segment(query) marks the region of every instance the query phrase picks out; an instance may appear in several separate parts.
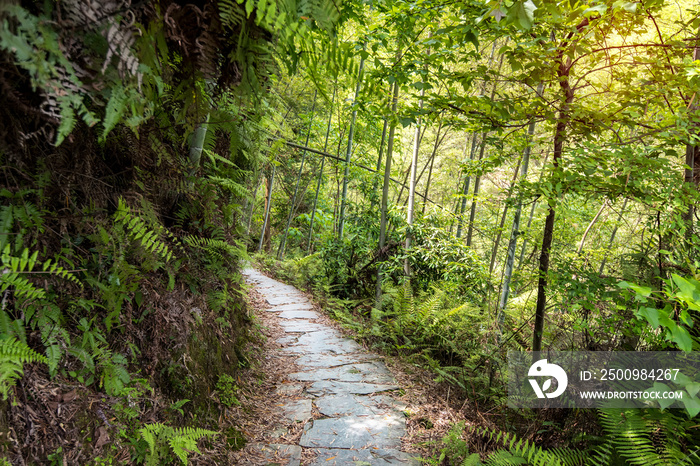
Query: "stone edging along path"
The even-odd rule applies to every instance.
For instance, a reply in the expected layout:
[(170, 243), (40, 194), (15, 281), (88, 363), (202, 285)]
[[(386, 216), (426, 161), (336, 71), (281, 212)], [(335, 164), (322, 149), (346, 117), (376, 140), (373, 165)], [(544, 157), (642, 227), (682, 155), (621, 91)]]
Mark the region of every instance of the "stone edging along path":
[(260, 448), (276, 458), (285, 457), (289, 466), (299, 465), (302, 449), (309, 449), (317, 454), (311, 465), (416, 465), (421, 463), (399, 449), (406, 427), (403, 405), (389, 396), (387, 392), (400, 388), (378, 354), (369, 353), (354, 341), (344, 337), (336, 330), (315, 320), (320, 316), (306, 297), (295, 288), (267, 277), (254, 269), (249, 268), (242, 271), (247, 282), (255, 285), (257, 290), (272, 307), (266, 310), (277, 315), (286, 335), (279, 341), (287, 345), (281, 350), (297, 357), (296, 363), (299, 370), (288, 377), (295, 382), (284, 383), (276, 389), (280, 393), (293, 393), (301, 390), (301, 397), (285, 404), (282, 408), (290, 420), (306, 421), (312, 418), (312, 409), (316, 407), (322, 416), (307, 423), (298, 445), (265, 445)]

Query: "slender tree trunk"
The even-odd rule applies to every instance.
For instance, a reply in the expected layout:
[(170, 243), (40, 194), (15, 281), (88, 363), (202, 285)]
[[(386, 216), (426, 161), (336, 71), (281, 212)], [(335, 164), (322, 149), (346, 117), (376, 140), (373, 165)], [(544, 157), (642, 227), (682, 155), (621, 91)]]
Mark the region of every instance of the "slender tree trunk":
[[(684, 183), (690, 189), (696, 189), (695, 176), (695, 172), (696, 164), (700, 165), (700, 147), (696, 145), (686, 144), (686, 151), (684, 177)], [(686, 232), (685, 236), (689, 244), (692, 241), (694, 225), (695, 207), (692, 203), (688, 203), (687, 210), (683, 215), (686, 225)], [(697, 41), (700, 40), (700, 31), (696, 40), (696, 44), (693, 51), (693, 60), (700, 60), (700, 46), (697, 45)], [(698, 96), (694, 95), (689, 105), (689, 109), (691, 113), (697, 112), (699, 106), (695, 100)]]
[[(410, 180), (408, 198), (407, 221), (408, 229), (405, 242), (405, 249), (408, 253), (411, 247), (411, 243), (412, 235), (410, 231), (413, 223), (415, 204), (415, 197), (417, 168), (420, 142), (421, 118), (419, 118), (416, 125), (411, 165), (411, 176)], [(404, 262), (404, 272), (407, 277), (410, 277), (411, 273), (409, 260), (407, 257)], [(422, 112), (423, 106), (423, 99), (425, 92), (422, 88), (419, 104), (419, 108)]]
[(584, 232), (580, 241), (579, 246), (577, 250), (577, 254), (581, 254), (582, 252), (585, 241), (589, 232), (598, 220), (604, 210), (608, 205), (608, 200), (606, 199), (601, 206), (599, 210), (589, 224)]
[[(458, 221), (456, 235), (457, 239), (461, 237), (463, 226), (464, 216), (465, 210), (466, 212), (467, 199), (469, 192), (470, 186), (471, 176), (465, 173), (465, 178), (462, 193), (461, 199), (459, 203), (460, 206), (459, 211)], [(470, 153), (469, 162), (473, 161), (476, 149), (477, 139), (476, 133), (471, 133), (471, 148)]]
[[(521, 268), (525, 253), (528, 241), (527, 235), (523, 240), (523, 243), (520, 254), (517, 267), (518, 271)], [(532, 221), (534, 217), (534, 212), (537, 205), (537, 201), (535, 199), (532, 203), (527, 225), (525, 229), (527, 232), (530, 229)], [(539, 178), (538, 183), (542, 181), (544, 174), (549, 155), (549, 151), (545, 153), (545, 158), (542, 165), (542, 170)]]
[[(416, 189), (426, 171), (431, 166), (433, 161), (436, 154), (435, 149), (429, 158), (424, 165), (420, 172), (417, 176), (415, 183)], [(427, 195), (416, 192), (417, 195), (423, 197), (423, 204), (427, 204), (429, 201)], [(438, 146), (439, 146), (443, 139), (446, 134), (447, 133), (443, 133), (443, 136), (440, 140)], [(408, 197), (403, 203), (403, 205), (408, 205)], [(407, 173), (411, 173), (408, 170)], [(406, 181), (408, 178), (407, 174)], [(399, 204), (399, 201), (396, 202)]]
[[(394, 138), (396, 123), (394, 116), (396, 115), (399, 90), (398, 82), (395, 82), (392, 97), (392, 105), (391, 110), (392, 118), (389, 128), (387, 152), (384, 175), (384, 182), (382, 191), (381, 210), (380, 226), (379, 249), (378, 254), (383, 254), (386, 240), (389, 188), (391, 181), (391, 169)], [(382, 283), (382, 268), (380, 265), (377, 271), (376, 290), (375, 294), (376, 302), (375, 307), (381, 311)]]
[(440, 139), (440, 132), (443, 125), (442, 121), (440, 121), (436, 134), (436, 138), (432, 153), (430, 159), (430, 164), (428, 172), (428, 178), (427, 178), (423, 204), (422, 207), (422, 213), (424, 213), (426, 206), (428, 202), (428, 198), (432, 175), (434, 163), (438, 149), (447, 134), (447, 130)]
[(518, 161), (514, 173), (510, 188), (508, 190), (507, 196), (504, 205), (503, 211), (492, 251), (489, 269), (489, 275), (491, 275), (494, 267), (502, 233), (507, 215), (508, 209), (508, 201), (512, 194), (518, 176), (518, 172), (523, 161), (523, 156)]
[[(323, 177), (325, 161), (325, 155), (321, 160), (321, 166), (319, 172), (316, 191), (314, 201), (310, 222), (309, 234), (307, 244), (307, 254), (310, 253), (313, 240), (313, 228), (316, 210)], [(328, 144), (332, 121), (334, 101), (337, 89), (334, 87), (333, 97), (332, 98), (324, 144), (323, 152), (326, 152)]]
[(254, 190), (253, 192), (250, 210), (248, 217), (247, 228), (247, 235), (250, 235), (251, 226), (252, 224), (252, 220), (255, 208), (255, 204), (257, 193), (262, 182), (264, 178), (264, 173), (261, 171)]
[[(339, 217), (338, 238), (342, 240), (344, 231), (345, 215), (347, 196), (347, 192), (349, 180), (349, 167), (353, 150), (353, 143), (354, 129), (357, 113), (356, 106), (353, 110), (349, 131), (348, 142), (344, 170), (343, 187)], [(353, 105), (354, 106), (357, 102), (361, 87), (364, 62), (364, 58), (362, 58), (360, 62), (358, 73), (358, 78)]]
[[(302, 157), (298, 174), (296, 181), (294, 193), (291, 200), (290, 209), (284, 233), (279, 246), (277, 256), (277, 260), (282, 260), (284, 255), (286, 242), (292, 218), (294, 214), (298, 191), (299, 186), (303, 171), (306, 154), (306, 150), (302, 150)], [(312, 130), (317, 96), (317, 90), (314, 94), (311, 115), (309, 126), (305, 143), (305, 147), (308, 147), (310, 136)]]
[[(472, 196), (472, 202), (470, 212), (469, 224), (467, 233), (466, 244), (467, 246), (471, 246), (475, 220), (476, 208), (478, 201), (479, 190), (480, 190), (481, 175), (477, 175), (475, 179), (474, 190)], [(481, 161), (483, 157), (485, 149), (486, 141), (486, 132), (481, 135), (483, 139), (480, 146), (480, 151), (478, 160)]]
[[(379, 148), (376, 168), (377, 176), (374, 177), (373, 182), (373, 194), (371, 198), (371, 206), (370, 210), (374, 212), (375, 202), (375, 198), (374, 193), (376, 193), (378, 185), (378, 176), (381, 168), (383, 153), (388, 127), (388, 119), (384, 117), (383, 122), (383, 126), (381, 139)], [(387, 100), (387, 107), (391, 109), (391, 93), (393, 88), (390, 85), (389, 92), (390, 96)]]
[[(478, 197), (481, 179), (481, 175), (477, 175), (475, 179), (474, 190), (471, 208), (469, 225), (466, 242), (466, 246), (471, 246), (475, 220), (476, 208), (478, 201)], [(486, 144), (486, 138), (488, 133), (484, 132), (482, 134), (482, 139), (480, 147), (479, 160), (482, 160)], [(490, 98), (493, 102), (497, 88), (497, 82), (494, 82), (491, 93)], [(500, 74), (504, 58), (502, 54), (499, 59), (498, 72)], [(496, 46), (496, 42), (494, 42), (494, 50)]]
[[(466, 210), (467, 198), (469, 192), (471, 180), (471, 175), (466, 175), (464, 183), (464, 188), (462, 192), (462, 197), (457, 227), (456, 238), (461, 238), (464, 220), (464, 214)], [(472, 141), (469, 162), (473, 161), (476, 150), (478, 139), (476, 133), (472, 133)], [(493, 62), (494, 57), (497, 44), (497, 41), (494, 41), (488, 62), (487, 67), (490, 68)], [(481, 89), (481, 93), (484, 94), (487, 86), (486, 81), (484, 81)]]
[[(404, 174), (404, 178), (399, 191), (395, 204), (400, 206), (403, 192), (408, 187), (409, 176), (411, 172), (411, 165), (405, 170)], [(426, 130), (427, 126), (423, 128), (419, 141), (419, 147), (421, 143)], [(407, 200), (402, 204), (407, 206)]]
[[(522, 210), (522, 203), (519, 199), (516, 209), (506, 256), (506, 263), (504, 267), (504, 276), (502, 284), (496, 319), (499, 331), (498, 334), (499, 343), (502, 334), (505, 315), (505, 311), (510, 291), (510, 284), (513, 271), (515, 252), (517, 244), (517, 239), (520, 234), (520, 222)], [(527, 144), (523, 152), (521, 170), (521, 182), (527, 178), (531, 149), (532, 140), (535, 130), (535, 121), (533, 116), (530, 121), (527, 134)], [(541, 97), (543, 93), (544, 85), (542, 82), (538, 85), (537, 93), (537, 97)], [(533, 219), (531, 213), (530, 221)]]
[[(547, 282), (556, 210), (555, 207), (557, 199), (549, 199), (549, 211), (546, 217), (539, 263), (538, 291), (535, 315), (532, 350), (536, 352), (541, 351), (544, 326)], [(571, 58), (568, 59), (568, 63), (564, 65), (563, 50), (557, 57), (557, 75), (564, 100), (563, 104), (560, 110), (554, 136), (553, 157), (553, 170), (557, 173), (560, 164), (567, 126), (570, 117), (569, 110), (574, 98), (574, 93), (569, 83), (569, 74), (571, 63)]]
[(274, 180), (276, 169), (275, 161), (272, 162), (272, 171), (269, 180), (266, 180), (266, 205), (263, 226), (258, 248), (258, 252), (262, 251), (264, 244), (266, 250), (269, 250), (270, 246), (271, 233), (269, 220), (271, 207), (272, 190), (274, 185)]
[(599, 275), (603, 274), (607, 259), (609, 253), (613, 245), (618, 228), (623, 216), (628, 200), (629, 199), (625, 198), (614, 228), (609, 241), (606, 251), (605, 255), (601, 263), (599, 270)]

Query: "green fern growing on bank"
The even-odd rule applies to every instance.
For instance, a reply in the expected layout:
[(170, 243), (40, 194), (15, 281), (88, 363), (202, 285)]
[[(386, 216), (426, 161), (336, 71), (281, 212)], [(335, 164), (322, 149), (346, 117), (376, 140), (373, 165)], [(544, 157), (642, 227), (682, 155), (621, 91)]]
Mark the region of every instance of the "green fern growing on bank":
[(71, 273), (49, 259), (44, 262), (40, 270), (35, 270), (38, 263), (38, 250), (30, 254), (29, 248), (24, 248), (19, 256), (11, 254), (11, 247), (8, 243), (0, 256), (0, 269), (0, 293), (11, 287), (16, 297), (26, 299), (36, 299), (45, 297), (45, 289), (35, 287), (27, 278), (22, 275), (43, 273), (57, 275), (62, 278), (69, 280), (79, 285), (81, 283)]
[(154, 255), (167, 264), (173, 258), (173, 254), (166, 243), (160, 239), (161, 235), (168, 236), (174, 239), (174, 236), (168, 232), (160, 225), (156, 225), (152, 228), (142, 219), (138, 216), (133, 214), (129, 206), (120, 198), (118, 203), (118, 207), (114, 217), (115, 223), (124, 226), (130, 239), (134, 241), (139, 241), (144, 250)]
[(503, 448), (492, 453), (488, 458), (485, 464), (489, 466), (508, 466), (525, 464), (535, 466), (580, 466), (585, 464), (586, 455), (581, 451), (565, 448), (555, 448), (547, 451), (525, 439), (519, 439), (513, 433), (498, 432), (482, 427), (469, 427), (472, 432), (489, 438), (490, 441), (503, 445)]
[(220, 260), (223, 260), (227, 258), (239, 259), (245, 257), (245, 251), (242, 246), (237, 247), (227, 242), (220, 239), (206, 238), (189, 235), (184, 238), (184, 243), (193, 248), (201, 249), (211, 256)]
[(26, 344), (13, 338), (0, 340), (0, 394), (3, 400), (7, 400), (11, 388), (19, 378), (23, 377), (23, 363), (40, 362), (47, 363), (47, 358), (41, 355), (27, 346)]
[(682, 442), (688, 435), (688, 429), (697, 423), (676, 415), (670, 411), (644, 410), (631, 409), (625, 410), (607, 409), (599, 411), (599, 419), (606, 433), (604, 443), (595, 448), (589, 459), (589, 464), (596, 466), (607, 466), (617, 457), (622, 457), (628, 465), (700, 465), (699, 447), (691, 447), (691, 451), (684, 451)]
[(159, 423), (156, 423), (147, 425), (139, 430), (142, 439), (148, 444), (149, 450), (146, 456), (145, 466), (156, 466), (168, 461), (172, 452), (184, 465), (188, 465), (188, 453), (194, 452), (201, 453), (196, 444), (200, 439), (206, 436), (212, 437), (218, 435), (218, 432), (197, 428), (186, 427), (180, 428), (175, 428)]

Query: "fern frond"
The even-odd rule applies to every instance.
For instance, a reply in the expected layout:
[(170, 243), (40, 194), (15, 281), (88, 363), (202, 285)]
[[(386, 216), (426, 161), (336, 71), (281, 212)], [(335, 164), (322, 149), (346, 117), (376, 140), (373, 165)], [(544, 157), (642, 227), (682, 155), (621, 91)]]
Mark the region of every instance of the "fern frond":
[(146, 459), (146, 464), (155, 464), (156, 461), (166, 459), (161, 456), (163, 449), (168, 445), (174, 455), (186, 466), (188, 462), (188, 454), (192, 452), (200, 453), (196, 443), (201, 439), (206, 436), (212, 437), (218, 435), (218, 432), (199, 428), (186, 427), (180, 428), (174, 428), (161, 423), (149, 424), (139, 430), (141, 437), (147, 442), (150, 452)]
[(225, 255), (229, 257), (229, 258), (238, 259), (245, 257), (245, 249), (240, 245), (235, 246), (225, 241), (219, 239), (205, 238), (189, 235), (184, 238), (184, 242), (191, 247), (201, 249), (205, 251), (210, 255), (216, 258), (223, 260)]
[(236, 196), (240, 198), (247, 197), (249, 193), (246, 187), (230, 179), (216, 176), (209, 176), (208, 179), (217, 185), (230, 192)]
[(514, 434), (503, 432), (497, 432), (480, 426), (468, 426), (469, 430), (483, 436), (487, 437), (492, 441), (503, 445), (504, 449), (492, 453), (485, 464), (497, 466), (509, 466), (526, 464), (536, 466), (580, 466), (585, 463), (586, 457), (581, 451), (564, 448), (560, 448), (548, 451), (537, 446), (525, 439), (519, 439)]
[(0, 395), (2, 395), (3, 400), (7, 400), (10, 388), (13, 386), (17, 379), (21, 378), (23, 374), (23, 367), (24, 363), (40, 362), (47, 363), (46, 358), (30, 348), (23, 342), (19, 341), (13, 338), (0, 340)]
[(670, 411), (652, 411), (633, 409), (626, 410), (614, 409), (604, 409), (599, 411), (599, 420), (605, 431), (607, 441), (593, 450), (590, 463), (596, 465), (607, 465), (616, 452), (632, 465), (682, 465), (699, 464), (696, 451), (690, 454), (682, 450), (681, 440), (685, 435), (686, 427), (690, 421), (678, 417)]
[(118, 202), (118, 207), (114, 217), (116, 222), (124, 227), (132, 241), (139, 241), (144, 249), (162, 260), (166, 263), (173, 259), (173, 254), (166, 243), (160, 239), (160, 235), (164, 234), (169, 237), (174, 238), (162, 225), (156, 224), (152, 227), (149, 227), (144, 220), (132, 213), (130, 207), (120, 198)]

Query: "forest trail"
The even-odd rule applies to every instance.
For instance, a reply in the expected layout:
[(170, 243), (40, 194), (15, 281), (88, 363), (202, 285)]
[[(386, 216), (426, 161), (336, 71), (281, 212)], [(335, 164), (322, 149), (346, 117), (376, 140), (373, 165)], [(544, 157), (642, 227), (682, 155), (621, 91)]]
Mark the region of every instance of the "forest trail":
[(285, 399), (281, 407), (289, 420), (307, 422), (298, 445), (267, 444), (259, 448), (272, 461), (286, 460), (287, 466), (300, 465), (303, 450), (316, 455), (311, 465), (396, 465), (421, 464), (407, 453), (399, 451), (401, 439), (406, 433), (405, 407), (387, 394), (400, 388), (379, 355), (368, 352), (354, 341), (342, 336), (339, 331), (318, 321), (320, 314), (312, 310), (312, 304), (298, 289), (267, 277), (255, 269), (247, 268), (242, 272), (247, 282), (255, 287), (271, 307), (265, 310), (276, 316), (285, 333), (278, 341), (283, 345), (280, 351), (296, 357), (295, 364), (299, 370), (289, 375), (290, 380), (277, 387), (277, 394)]

